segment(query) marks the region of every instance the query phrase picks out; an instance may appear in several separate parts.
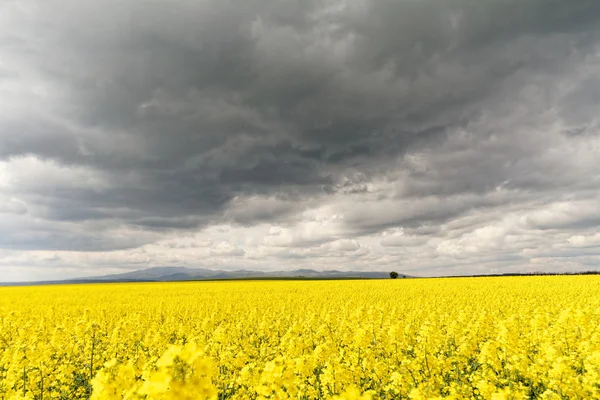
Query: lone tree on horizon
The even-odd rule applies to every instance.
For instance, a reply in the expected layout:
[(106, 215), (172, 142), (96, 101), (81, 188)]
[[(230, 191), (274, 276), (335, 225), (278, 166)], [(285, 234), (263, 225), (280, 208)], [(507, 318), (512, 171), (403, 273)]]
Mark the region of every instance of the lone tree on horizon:
[(395, 279), (398, 278), (398, 273), (394, 271), (392, 271), (391, 273), (390, 271), (390, 275), (389, 273), (391, 279)]

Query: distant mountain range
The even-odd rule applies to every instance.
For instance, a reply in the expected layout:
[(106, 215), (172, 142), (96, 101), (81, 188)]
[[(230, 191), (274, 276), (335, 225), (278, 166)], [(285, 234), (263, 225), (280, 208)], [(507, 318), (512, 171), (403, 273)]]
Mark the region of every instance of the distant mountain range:
[[(27, 282), (0, 282), (0, 286), (19, 286), (49, 284), (103, 283), (118, 282), (162, 282), (214, 280), (257, 280), (261, 279), (268, 280), (288, 279), (305, 280), (332, 279), (389, 279), (389, 272), (379, 271), (346, 271), (332, 270), (320, 271), (309, 269), (300, 269), (288, 271), (271, 271), (239, 270), (231, 271), (178, 267), (156, 267), (126, 273), (62, 280)], [(574, 272), (537, 272), (486, 274), (476, 275), (444, 276), (457, 278), (478, 277), (523, 276), (574, 275), (600, 275), (600, 271), (576, 271)], [(403, 274), (399, 274), (397, 279), (417, 277)]]
[[(336, 270), (318, 271), (310, 269), (300, 269), (288, 271), (269, 271), (239, 270), (231, 271), (178, 267), (156, 267), (125, 273), (55, 281), (49, 281), (14, 283), (0, 283), (0, 285), (22, 285), (45, 284), (90, 283), (115, 282), (159, 282), (182, 281), (211, 280), (254, 279), (376, 279), (389, 278), (389, 272), (373, 271), (340, 271)], [(398, 279), (409, 277), (400, 273)]]

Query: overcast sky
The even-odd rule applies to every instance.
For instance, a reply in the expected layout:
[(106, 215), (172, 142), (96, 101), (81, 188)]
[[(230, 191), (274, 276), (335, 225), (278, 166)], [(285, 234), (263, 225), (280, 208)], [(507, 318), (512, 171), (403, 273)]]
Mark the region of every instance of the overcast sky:
[(500, 272), (600, 270), (600, 0), (5, 0), (0, 3), (0, 281), (51, 279), (119, 272), (156, 266), (181, 266), (226, 269), (284, 270), (297, 268), (392, 271), (422, 276)]

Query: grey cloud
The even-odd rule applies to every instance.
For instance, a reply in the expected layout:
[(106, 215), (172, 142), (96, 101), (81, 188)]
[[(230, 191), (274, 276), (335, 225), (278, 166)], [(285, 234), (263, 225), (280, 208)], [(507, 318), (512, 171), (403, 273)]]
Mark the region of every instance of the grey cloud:
[[(588, 198), (598, 189), (600, 175), (587, 145), (597, 137), (599, 123), (596, 116), (599, 88), (600, 3), (594, 0), (564, 0), (332, 1), (290, 1), (250, 0), (238, 4), (216, 1), (34, 1), (24, 8), (13, 2), (0, 6), (2, 33), (0, 90), (7, 90), (10, 105), (0, 117), (0, 158), (8, 164), (26, 155), (64, 167), (62, 174), (75, 174), (69, 168), (82, 168), (103, 178), (94, 186), (44, 184), (40, 179), (4, 190), (18, 197), (29, 214), (58, 224), (57, 232), (14, 235), (3, 245), (81, 250), (136, 247), (170, 231), (186, 232), (225, 222), (249, 227), (263, 223), (298, 224), (307, 209), (336, 203), (344, 214), (340, 229), (329, 237), (297, 242), (319, 243), (379, 233), (390, 227), (405, 227), (406, 239), (386, 238), (381, 244), (393, 248), (424, 245), (435, 235), (459, 235), (500, 218), (500, 211)], [(147, 232), (147, 238), (117, 243), (101, 235), (123, 225)], [(110, 226), (96, 235), (84, 236), (74, 226), (94, 222)], [(555, 229), (596, 229), (598, 220), (585, 215), (582, 221)], [(488, 212), (488, 218), (464, 222), (472, 214)], [(388, 185), (377, 193), (372, 184), (383, 181)], [(465, 228), (448, 229), (463, 220)], [(15, 210), (13, 202), (0, 208)]]
[(2, 215), (3, 224), (0, 228), (0, 248), (26, 252), (34, 250), (61, 251), (78, 251), (91, 252), (135, 248), (157, 239), (157, 235), (129, 228), (126, 232), (121, 232), (113, 226), (106, 226), (111, 224), (105, 224), (81, 223), (77, 225), (44, 221), (33, 221), (26, 219), (24, 215), (12, 216)]
[[(288, 218), (292, 214), (298, 211), (302, 207), (298, 203), (292, 200), (280, 197), (253, 196), (245, 199), (235, 198), (230, 201), (224, 214), (225, 219), (232, 222), (243, 225), (253, 225), (262, 221), (270, 221), (277, 220), (281, 221)], [(304, 206), (308, 207), (309, 203)]]
[(4, 199), (0, 198), (0, 213), (19, 214), (26, 214), (28, 210), (26, 206), (23, 202), (13, 199)]
[[(444, 123), (456, 120), (457, 112), (477, 99), (474, 92), (484, 92), (482, 86), (493, 85), (515, 71), (514, 63), (536, 68), (536, 58), (561, 57), (560, 50), (538, 55), (535, 40), (519, 48), (518, 39), (527, 35), (572, 32), (575, 39), (584, 19), (594, 15), (595, 3), (579, 1), (579, 6), (558, 5), (541, 20), (542, 1), (523, 6), (511, 1), (489, 2), (469, 8), (469, 2), (449, 2), (446, 6), (430, 2), (374, 2), (362, 10), (347, 10), (315, 20), (320, 11), (318, 3), (274, 5), (269, 2), (249, 2), (243, 7), (214, 4), (195, 5), (182, 2), (164, 3), (159, 2), (122, 4), (116, 17), (113, 8), (71, 4), (72, 16), (63, 15), (48, 23), (61, 56), (45, 68), (56, 70), (62, 84), (70, 88), (77, 123), (130, 130), (149, 145), (159, 164), (175, 166), (183, 159), (221, 145), (226, 138), (244, 133), (258, 135), (277, 134), (281, 142), (299, 146), (310, 146), (337, 154), (352, 153), (352, 149), (375, 146), (403, 148), (415, 139), (410, 129), (416, 125), (422, 132), (431, 120), (450, 112)], [(219, 118), (209, 105), (220, 102), (226, 108), (239, 110)], [(330, 53), (349, 40), (345, 53), (337, 57)], [(81, 86), (76, 75), (86, 76), (90, 84)], [(142, 116), (139, 111), (145, 104), (150, 106)], [(264, 26), (262, 31), (256, 27), (258, 20)], [(42, 54), (54, 48), (41, 48)], [(163, 106), (151, 106), (157, 100)], [(387, 146), (380, 144), (387, 138)]]

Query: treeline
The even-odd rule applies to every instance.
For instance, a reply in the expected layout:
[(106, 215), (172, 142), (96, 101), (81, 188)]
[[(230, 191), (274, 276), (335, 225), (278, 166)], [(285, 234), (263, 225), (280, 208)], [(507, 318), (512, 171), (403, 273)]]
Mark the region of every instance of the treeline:
[(541, 272), (519, 273), (512, 273), (490, 274), (484, 274), (464, 275), (460, 275), (446, 276), (449, 277), (488, 277), (511, 276), (553, 276), (576, 275), (600, 275), (600, 271), (591, 271), (565, 272)]

